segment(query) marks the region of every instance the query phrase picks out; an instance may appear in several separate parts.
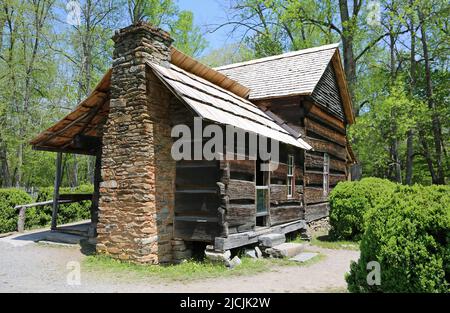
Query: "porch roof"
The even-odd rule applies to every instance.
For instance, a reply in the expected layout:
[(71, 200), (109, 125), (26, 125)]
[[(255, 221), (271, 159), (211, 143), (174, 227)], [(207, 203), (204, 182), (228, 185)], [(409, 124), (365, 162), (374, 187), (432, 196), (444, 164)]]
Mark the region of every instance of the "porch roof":
[(57, 123), (40, 134), (30, 142), (34, 149), (38, 150), (58, 152), (64, 152), (80, 154), (94, 155), (96, 151), (95, 147), (82, 147), (77, 143), (75, 139), (78, 135), (82, 135), (99, 138), (101, 136), (99, 128), (107, 117), (109, 110), (109, 92), (112, 70), (109, 70), (87, 99), (82, 102), (69, 114)]

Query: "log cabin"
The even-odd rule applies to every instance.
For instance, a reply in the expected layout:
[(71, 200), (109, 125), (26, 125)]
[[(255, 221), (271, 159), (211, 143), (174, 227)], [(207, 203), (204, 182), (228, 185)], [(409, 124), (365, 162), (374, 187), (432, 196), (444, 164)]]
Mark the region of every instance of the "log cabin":
[[(337, 183), (349, 179), (349, 166), (356, 162), (346, 135), (346, 127), (354, 122), (351, 102), (337, 44), (302, 50), (213, 69), (180, 52), (173, 45), (169, 33), (141, 22), (116, 32), (112, 68), (108, 71), (89, 97), (77, 106), (74, 111), (31, 141), (34, 150), (58, 152), (52, 229), (56, 231), (61, 159), (63, 154), (71, 153), (95, 156), (96, 161), (90, 237), (94, 237), (97, 251), (122, 260), (151, 264), (177, 262), (190, 256), (193, 243), (207, 244), (218, 252), (257, 243), (260, 235), (271, 233), (286, 234), (306, 229), (308, 225), (327, 218), (329, 209), (327, 195)], [(224, 129), (230, 126), (243, 131), (247, 139), (251, 133), (280, 144), (276, 159), (264, 159), (250, 153), (248, 141), (242, 149), (224, 145), (217, 158), (174, 159), (172, 150), (177, 138), (173, 133), (174, 126), (184, 125), (194, 133), (197, 119), (202, 120), (202, 132), (210, 126), (222, 127), (226, 136), (236, 138)], [(208, 138), (186, 140), (194, 153), (205, 148)]]

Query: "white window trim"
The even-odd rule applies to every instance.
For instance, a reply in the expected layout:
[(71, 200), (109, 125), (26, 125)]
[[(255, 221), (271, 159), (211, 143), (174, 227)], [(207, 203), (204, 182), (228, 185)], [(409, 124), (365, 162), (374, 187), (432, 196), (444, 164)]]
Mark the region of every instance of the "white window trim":
[(330, 169), (330, 158), (328, 153), (324, 153), (323, 173), (323, 192), (324, 196), (327, 196), (329, 193), (329, 187)]
[[(290, 199), (294, 198), (295, 178), (294, 180), (295, 172), (295, 160), (294, 155), (290, 154), (288, 156), (288, 162), (287, 167), (288, 165), (287, 180), (287, 186), (288, 190), (287, 191), (287, 195), (288, 199)], [(290, 170), (291, 167), (291, 174), (289, 174)], [(291, 185), (288, 183), (291, 182)]]

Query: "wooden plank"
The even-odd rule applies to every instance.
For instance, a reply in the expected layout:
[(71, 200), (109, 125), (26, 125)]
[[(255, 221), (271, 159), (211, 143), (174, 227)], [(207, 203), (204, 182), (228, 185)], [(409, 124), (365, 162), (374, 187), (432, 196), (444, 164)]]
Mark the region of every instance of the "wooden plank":
[(230, 172), (240, 172), (247, 173), (253, 175), (254, 175), (255, 171), (256, 161), (248, 160), (229, 160), (225, 161), (221, 161), (221, 164), (225, 162), (228, 162), (230, 170)]
[(347, 153), (346, 148), (331, 142), (326, 141), (309, 137), (307, 137), (306, 141), (313, 147), (314, 151), (325, 152), (338, 158), (344, 161), (346, 160)]
[[(313, 169), (318, 169), (323, 170), (323, 161), (324, 163), (323, 155), (318, 155), (310, 152), (306, 152), (305, 155), (305, 164), (306, 168)], [(332, 170), (340, 172), (345, 173), (346, 169), (346, 163), (343, 161), (338, 160), (334, 159), (330, 159), (330, 170)]]
[(317, 122), (316, 122), (309, 118), (305, 118), (305, 126), (307, 133), (307, 135), (309, 131), (321, 136), (327, 139), (343, 146), (346, 146), (347, 142), (347, 140), (345, 136), (344, 135)]
[(231, 235), (226, 238), (218, 237), (215, 238), (214, 242), (214, 246), (215, 250), (220, 251), (224, 251), (239, 247), (259, 242), (258, 241), (258, 237), (249, 237), (248, 233), (242, 233), (240, 234), (235, 234)]
[[(288, 171), (288, 167), (287, 164), (282, 163), (278, 163), (276, 170), (272, 171), (271, 172), (271, 178), (283, 180), (286, 180)], [(272, 168), (272, 165), (271, 166)]]
[(329, 112), (343, 121), (344, 119), (344, 114), (342, 106), (342, 102), (338, 86), (337, 87), (336, 77), (332, 66), (328, 65), (327, 69), (326, 69), (314, 90), (311, 96), (317, 104), (319, 104), (324, 110)]
[(310, 109), (307, 115), (307, 116), (312, 115), (319, 119), (323, 120), (326, 123), (328, 123), (333, 126), (338, 130), (345, 134), (345, 124), (337, 118), (327, 113), (319, 108), (318, 106), (313, 104)]
[(305, 174), (305, 185), (323, 185), (324, 177), (323, 172), (319, 172), (313, 171), (315, 172), (310, 171), (306, 171)]
[[(308, 171), (306, 172), (305, 173), (305, 184), (310, 185), (318, 185), (322, 186), (323, 184), (323, 172), (316, 172)], [(347, 179), (345, 174), (329, 174), (329, 182), (330, 186), (338, 185), (336, 184), (341, 181), (346, 181)]]
[(177, 161), (176, 166), (178, 168), (207, 168), (209, 167), (216, 168), (218, 165), (217, 161), (205, 161), (201, 160), (197, 161), (193, 160), (183, 160), (181, 161)]
[(256, 204), (234, 204), (230, 203), (225, 216), (226, 221), (230, 227), (240, 225), (249, 224), (254, 226), (256, 222)]
[(342, 181), (346, 181), (347, 180), (347, 176), (344, 174), (330, 174), (329, 178), (329, 182), (330, 186), (334, 186), (338, 184), (338, 183)]
[(210, 216), (192, 215), (187, 216), (179, 215), (178, 215), (173, 218), (177, 221), (185, 221), (189, 222), (206, 223), (208, 222), (213, 223), (217, 223), (219, 218)]
[(329, 203), (323, 203), (319, 204), (311, 205), (306, 206), (305, 211), (305, 219), (308, 223), (309, 222), (323, 218), (328, 216), (329, 214)]
[(354, 122), (354, 115), (352, 102), (346, 78), (345, 79), (345, 74), (342, 67), (342, 63), (339, 51), (337, 51), (332, 58), (332, 63), (335, 71), (337, 83), (339, 88), (341, 97), (343, 102), (343, 106), (347, 123), (352, 125)]
[(219, 172), (217, 167), (209, 166), (207, 167), (177, 167), (176, 172), (176, 188), (194, 188), (192, 189), (202, 188), (206, 187), (215, 188), (216, 183), (219, 179)]
[(287, 185), (270, 185), (270, 203), (273, 204), (277, 204), (281, 202), (285, 201), (288, 199), (287, 194)]
[(270, 217), (271, 225), (277, 225), (282, 223), (289, 222), (294, 220), (301, 219), (303, 216), (303, 209), (300, 203), (297, 204), (299, 205), (293, 205), (275, 206), (277, 207), (271, 206), (270, 211)]
[(327, 196), (326, 194), (325, 196), (322, 188), (312, 187), (305, 187), (304, 198), (305, 196), (305, 201), (307, 204), (314, 203), (324, 202), (328, 201)]
[(243, 246), (251, 244), (257, 243), (260, 235), (275, 233), (280, 233), (284, 234), (299, 230), (300, 229), (306, 229), (307, 226), (304, 220), (300, 220), (291, 222), (278, 225), (259, 231), (249, 231), (247, 232), (229, 235), (228, 237), (216, 237), (214, 241), (214, 246), (215, 250), (220, 251), (224, 251)]
[(201, 222), (195, 221), (179, 220), (175, 219), (174, 224), (174, 237), (182, 239), (188, 241), (196, 241), (205, 242), (209, 243), (214, 241), (214, 239), (219, 233), (219, 228), (217, 222)]
[(175, 193), (175, 213), (194, 211), (201, 211), (206, 212), (210, 215), (216, 215), (218, 209), (220, 205), (219, 200), (219, 196), (216, 194), (193, 194), (185, 193), (187, 194), (179, 193)]
[(64, 200), (77, 201), (77, 202), (82, 201), (92, 201), (93, 197), (93, 194), (62, 194), (58, 196), (60, 200)]
[(59, 206), (59, 191), (62, 179), (62, 153), (58, 153), (57, 155), (56, 164), (56, 169), (55, 180), (53, 198), (52, 215), (51, 224), (51, 228), (52, 230), (56, 230), (57, 226), (57, 217)]
[(227, 194), (230, 200), (230, 201), (235, 200), (253, 200), (254, 202), (256, 192), (255, 183), (253, 182), (241, 180), (230, 179), (228, 184), (227, 187)]

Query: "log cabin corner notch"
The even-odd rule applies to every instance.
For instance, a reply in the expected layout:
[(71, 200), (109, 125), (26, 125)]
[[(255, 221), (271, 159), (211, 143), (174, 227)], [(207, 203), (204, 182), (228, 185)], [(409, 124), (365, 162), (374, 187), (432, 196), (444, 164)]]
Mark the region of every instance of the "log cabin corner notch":
[[(346, 125), (353, 123), (354, 119), (337, 45), (325, 46), (213, 69), (202, 64), (174, 48), (169, 34), (144, 23), (138, 23), (116, 32), (113, 65), (89, 97), (61, 121), (36, 137), (31, 143), (36, 150), (93, 155), (97, 157), (92, 222), (96, 231), (97, 251), (117, 258), (142, 263), (159, 263), (174, 262), (190, 256), (189, 244), (196, 241), (211, 244), (221, 251), (257, 242), (260, 233), (287, 233), (305, 228), (307, 223), (326, 217), (328, 213), (327, 194), (338, 182), (347, 179), (348, 168), (355, 160), (346, 137)], [(230, 125), (280, 141), (280, 159), (277, 169), (270, 172), (259, 172), (259, 160), (249, 160), (193, 161), (174, 161), (171, 156), (171, 127), (181, 123), (192, 127), (194, 117), (201, 117), (205, 124)], [(284, 78), (274, 76), (274, 67)]]

